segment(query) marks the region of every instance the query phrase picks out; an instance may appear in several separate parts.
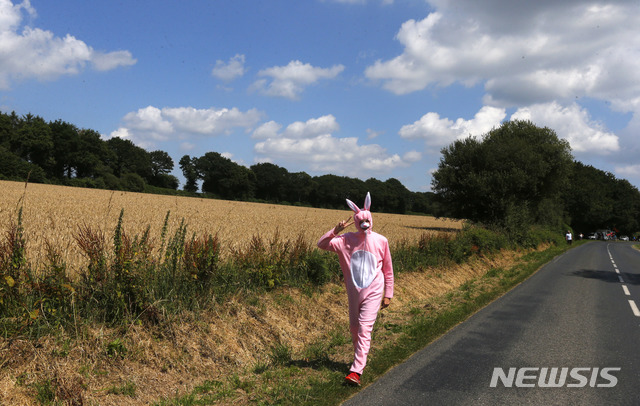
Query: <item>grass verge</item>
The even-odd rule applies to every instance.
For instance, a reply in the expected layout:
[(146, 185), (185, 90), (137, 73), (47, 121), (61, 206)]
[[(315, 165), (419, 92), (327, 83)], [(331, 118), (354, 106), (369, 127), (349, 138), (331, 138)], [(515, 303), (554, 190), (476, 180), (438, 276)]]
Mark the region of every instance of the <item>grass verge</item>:
[[(161, 401), (156, 405), (202, 405), (225, 404), (292, 405), (338, 405), (361, 389), (342, 385), (349, 363), (332, 361), (336, 349), (350, 340), (346, 337), (339, 338), (340, 334), (334, 332), (331, 336), (306, 348), (299, 358), (294, 357), (289, 350), (281, 345), (274, 347), (271, 362), (267, 365), (260, 365), (240, 375), (236, 374), (226, 380), (208, 381), (197, 387), (187, 395)], [(511, 266), (506, 268), (491, 268), (481, 276), (468, 281), (448, 293), (432, 298), (422, 306), (415, 306), (407, 310), (402, 323), (390, 317), (379, 320), (374, 331), (374, 345), (363, 379), (363, 387), (373, 382), (387, 371), (430, 343), (535, 273), (539, 268), (570, 248), (565, 245), (552, 245), (542, 251), (533, 251), (523, 256)], [(585, 242), (577, 242), (573, 247), (578, 246)]]

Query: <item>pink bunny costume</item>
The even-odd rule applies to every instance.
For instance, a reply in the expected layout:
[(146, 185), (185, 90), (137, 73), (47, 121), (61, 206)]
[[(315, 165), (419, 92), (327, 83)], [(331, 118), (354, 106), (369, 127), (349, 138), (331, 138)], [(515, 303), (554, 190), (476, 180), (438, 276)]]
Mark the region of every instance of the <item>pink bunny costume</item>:
[(393, 298), (394, 278), (392, 264), (388, 241), (384, 236), (372, 231), (372, 217), (370, 212), (371, 198), (367, 192), (363, 211), (359, 209), (354, 203), (347, 199), (347, 203), (354, 212), (355, 226), (359, 231), (336, 235), (333, 228), (322, 236), (318, 243), (319, 248), (337, 253), (343, 274), (348, 296), (350, 328), (355, 353), (351, 371), (361, 375), (366, 363), (371, 341), (371, 334), (383, 296), (387, 298)]

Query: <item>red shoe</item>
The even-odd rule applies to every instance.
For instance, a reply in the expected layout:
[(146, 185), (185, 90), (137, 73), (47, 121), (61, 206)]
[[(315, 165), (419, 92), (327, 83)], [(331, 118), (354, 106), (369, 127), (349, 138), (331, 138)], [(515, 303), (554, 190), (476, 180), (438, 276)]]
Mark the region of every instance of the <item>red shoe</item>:
[(345, 382), (350, 385), (355, 386), (359, 386), (361, 385), (360, 378), (360, 374), (354, 372), (350, 372), (345, 378)]

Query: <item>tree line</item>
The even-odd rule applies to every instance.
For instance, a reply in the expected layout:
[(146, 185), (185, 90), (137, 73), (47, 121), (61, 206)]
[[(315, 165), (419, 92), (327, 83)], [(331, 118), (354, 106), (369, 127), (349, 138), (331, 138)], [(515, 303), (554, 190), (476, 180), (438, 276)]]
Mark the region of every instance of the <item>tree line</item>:
[(61, 120), (46, 122), (43, 118), (29, 114), (19, 117), (14, 111), (11, 114), (0, 113), (0, 179), (15, 180), (27, 180), (33, 182), (138, 192), (179, 193), (232, 200), (256, 201), (303, 205), (325, 208), (345, 208), (345, 197), (358, 201), (369, 191), (375, 198), (377, 211), (396, 213), (422, 213), (429, 214), (433, 212), (433, 193), (411, 192), (396, 179), (381, 181), (373, 178), (365, 180), (333, 175), (311, 176), (304, 172), (292, 173), (272, 163), (259, 163), (248, 168), (236, 163), (216, 152), (207, 152), (199, 157), (183, 156), (178, 163), (186, 181), (180, 192), (178, 179), (173, 175), (174, 161), (167, 152), (159, 150), (149, 152), (128, 140), (116, 137), (104, 141), (97, 131), (81, 128)]
[(479, 137), (471, 137), (456, 141), (443, 149), (438, 168), (433, 175), (432, 188), (436, 198), (436, 214), (467, 219), (480, 223), (508, 229), (513, 233), (533, 225), (541, 225), (559, 229), (573, 228), (576, 233), (587, 233), (602, 229), (614, 230), (620, 235), (631, 235), (640, 231), (640, 191), (624, 179), (618, 179), (612, 174), (574, 160), (568, 141), (559, 139), (553, 129), (537, 127), (529, 121), (509, 121)]
[(184, 194), (226, 199), (302, 205), (324, 208), (344, 208), (345, 197), (358, 202), (369, 191), (375, 198), (377, 211), (396, 213), (422, 213), (470, 220), (474, 222), (506, 229), (513, 233), (537, 225), (586, 233), (602, 229), (614, 230), (621, 234), (631, 235), (640, 231), (640, 191), (626, 180), (575, 160), (568, 142), (559, 138), (553, 129), (539, 127), (528, 121), (509, 121), (479, 137), (470, 137), (456, 141), (441, 150), (441, 159), (432, 179), (432, 192), (411, 192), (394, 178), (383, 181), (372, 178), (365, 180), (333, 175), (311, 176), (304, 172), (293, 172), (271, 163), (259, 163), (246, 168), (215, 152), (206, 152), (200, 157), (185, 155), (178, 162), (186, 183), (179, 192), (179, 180), (172, 174), (174, 162), (167, 152), (159, 150), (149, 152), (130, 141), (116, 137), (104, 141), (98, 132), (59, 120), (51, 122), (30, 114), (20, 117), (14, 113), (0, 113), (0, 179), (19, 180), (128, 191)]

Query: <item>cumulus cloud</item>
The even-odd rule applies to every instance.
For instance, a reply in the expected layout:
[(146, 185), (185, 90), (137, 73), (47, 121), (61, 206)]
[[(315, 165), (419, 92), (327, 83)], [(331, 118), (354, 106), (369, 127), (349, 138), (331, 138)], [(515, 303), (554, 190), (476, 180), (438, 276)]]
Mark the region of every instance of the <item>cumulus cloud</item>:
[(335, 65), (330, 68), (320, 68), (297, 61), (291, 61), (287, 66), (278, 66), (265, 69), (259, 72), (258, 76), (267, 78), (258, 80), (251, 86), (267, 96), (281, 97), (293, 100), (298, 100), (300, 95), (307, 86), (314, 84), (323, 79), (333, 79), (344, 70), (344, 65)]
[(23, 10), (35, 17), (35, 11), (27, 0), (15, 5), (9, 0), (0, 0), (0, 89), (7, 89), (15, 82), (34, 78), (40, 80), (54, 80), (61, 76), (78, 74), (88, 65), (99, 71), (110, 70), (122, 66), (134, 65), (136, 61), (129, 51), (100, 52), (94, 49), (82, 41), (69, 34), (58, 38), (54, 33), (38, 28), (26, 26), (20, 29), (23, 19)]
[(470, 136), (478, 136), (487, 133), (493, 128), (500, 125), (501, 121), (506, 117), (505, 109), (485, 106), (470, 120), (466, 120), (462, 118), (458, 118), (454, 121), (447, 118), (441, 118), (438, 113), (430, 112), (424, 115), (417, 121), (412, 124), (406, 125), (401, 128), (399, 132), (400, 136), (407, 139), (420, 139), (424, 140), (427, 146), (439, 148), (445, 146), (458, 139)]
[(561, 106), (556, 102), (540, 104), (518, 109), (511, 117), (511, 119), (529, 120), (539, 126), (545, 126), (555, 130), (558, 136), (567, 140), (575, 152), (582, 152), (586, 153), (604, 155), (619, 151), (619, 138), (613, 133), (605, 130), (601, 124), (591, 120), (587, 111), (574, 103), (566, 107)]
[[(427, 112), (416, 122), (403, 126), (399, 133), (404, 139), (422, 139), (428, 148), (439, 148), (465, 136), (485, 133), (505, 119), (528, 119), (538, 126), (546, 126), (556, 131), (559, 137), (568, 140), (577, 158), (595, 159), (611, 167), (618, 165), (621, 173), (630, 174), (635, 167), (639, 145), (636, 136), (640, 117), (640, 3), (628, 1), (611, 1), (607, 2), (575, 0), (559, 1), (542, 0), (534, 2), (503, 0), (427, 0), (432, 9), (424, 18), (405, 21), (394, 37), (403, 48), (397, 55), (376, 61), (365, 69), (366, 78), (392, 93), (401, 95), (428, 89), (437, 89), (457, 84), (484, 88), (483, 107), (473, 119), (444, 117), (436, 111)], [(584, 99), (606, 102), (612, 111), (632, 114), (627, 128), (612, 132), (604, 122), (593, 120), (588, 108), (603, 108), (580, 102)], [(505, 116), (507, 110), (516, 111), (509, 117)], [(605, 121), (609, 112), (602, 110)]]
[(279, 132), (280, 125), (273, 122), (266, 123), (255, 131), (254, 137), (258, 138), (255, 133), (259, 133), (264, 140), (256, 143), (253, 150), (260, 156), (256, 159), (261, 162), (282, 162), (286, 165), (301, 165), (315, 171), (358, 177), (367, 177), (374, 173), (384, 173), (398, 167), (404, 167), (421, 159), (421, 153), (412, 150), (402, 157), (397, 154), (389, 154), (385, 148), (376, 144), (361, 145), (357, 137), (347, 137), (343, 138), (335, 137), (332, 133), (339, 130), (339, 126), (333, 115), (328, 115), (301, 122), (295, 122), (286, 127), (283, 131)]
[[(509, 120), (528, 120), (541, 127), (548, 127), (554, 130), (559, 137), (568, 140), (574, 152), (596, 155), (606, 155), (620, 150), (619, 137), (613, 133), (606, 130), (602, 124), (592, 120), (586, 110), (574, 103), (567, 107), (562, 106), (556, 102), (520, 107), (510, 116)], [(399, 133), (402, 138), (423, 140), (428, 147), (439, 148), (446, 146), (456, 140), (471, 136), (478, 136), (486, 134), (494, 128), (499, 127), (506, 116), (506, 109), (485, 106), (476, 113), (473, 119), (469, 120), (458, 118), (454, 121), (448, 118), (441, 118), (438, 113), (430, 112), (424, 115), (416, 122), (404, 126), (400, 129)]]
[(239, 77), (243, 76), (246, 71), (244, 66), (245, 60), (245, 55), (237, 54), (227, 62), (221, 60), (217, 60), (215, 66), (212, 70), (212, 75), (217, 78), (226, 82), (229, 82)]
[(282, 137), (289, 138), (309, 138), (328, 133), (332, 133), (339, 130), (339, 126), (334, 116), (332, 115), (326, 115), (321, 117), (307, 120), (306, 122), (295, 122), (286, 127)]
[(248, 131), (254, 127), (264, 114), (255, 109), (243, 112), (235, 108), (229, 109), (225, 108), (217, 109), (213, 108), (205, 109), (198, 109), (191, 107), (165, 108), (160, 109), (152, 105), (124, 115), (122, 127), (111, 133), (112, 137), (128, 138), (144, 148), (153, 147), (159, 142), (175, 138), (185, 139), (196, 136), (216, 136), (229, 133), (239, 128)]
[(282, 125), (274, 121), (270, 121), (265, 123), (264, 123), (257, 128), (252, 134), (252, 138), (259, 139), (265, 139), (274, 137), (278, 136), (278, 133), (282, 127)]
[(380, 82), (385, 89), (397, 94), (404, 94), (424, 89), (429, 86), (447, 86), (455, 82), (470, 85), (484, 83), (487, 92), (486, 103), (504, 107), (561, 101), (564, 105), (576, 97), (585, 96), (616, 101), (622, 107), (628, 99), (636, 98), (640, 88), (640, 8), (637, 2), (612, 2), (604, 3), (573, 0), (558, 2), (545, 1), (531, 2), (503, 0), (480, 2), (473, 0), (429, 0), (436, 10), (423, 19), (406, 21), (395, 36), (404, 48), (401, 54), (389, 60), (377, 62), (366, 69), (365, 74), (371, 80)]

